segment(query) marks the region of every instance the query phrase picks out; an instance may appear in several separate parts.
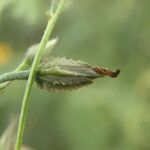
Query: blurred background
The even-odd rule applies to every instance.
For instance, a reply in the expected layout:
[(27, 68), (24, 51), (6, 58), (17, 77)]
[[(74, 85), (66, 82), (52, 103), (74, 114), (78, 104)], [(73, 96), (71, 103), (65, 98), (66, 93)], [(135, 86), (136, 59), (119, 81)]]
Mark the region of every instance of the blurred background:
[[(150, 68), (150, 1), (142, 0), (82, 0), (78, 1), (69, 0), (66, 9), (58, 21), (52, 36), (55, 37), (59, 36), (59, 41), (53, 52), (53, 56), (63, 56), (77, 60), (82, 60), (92, 65), (98, 65), (116, 70), (115, 69), (121, 68), (121, 73), (118, 79), (103, 78), (99, 79), (90, 86), (82, 88), (76, 91), (59, 93), (50, 93), (44, 90), (37, 88), (36, 84), (33, 86), (28, 115), (28, 121), (25, 133), (24, 144), (36, 150), (130, 150), (150, 150)], [(0, 0), (0, 74), (11, 71), (17, 67), (23, 58), (27, 48), (36, 43), (40, 42), (44, 30), (46, 26), (47, 19), (46, 12), (50, 5), (48, 0)], [(0, 133), (1, 135), (10, 123), (11, 118), (19, 116), (21, 105), (26, 83), (25, 81), (18, 81), (10, 85), (5, 92), (0, 95)]]

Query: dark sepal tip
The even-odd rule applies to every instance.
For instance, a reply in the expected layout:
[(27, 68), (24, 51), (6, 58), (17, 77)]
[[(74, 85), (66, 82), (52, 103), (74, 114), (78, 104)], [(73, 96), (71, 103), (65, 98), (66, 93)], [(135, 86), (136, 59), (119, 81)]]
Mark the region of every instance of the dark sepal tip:
[(116, 78), (120, 73), (120, 69), (118, 69), (114, 72), (113, 72), (111, 77), (114, 78)]
[(115, 78), (119, 75), (120, 71), (120, 69), (117, 69), (115, 72), (110, 70), (106, 68), (100, 67), (94, 67), (93, 70), (97, 73), (102, 76), (108, 76), (114, 78)]

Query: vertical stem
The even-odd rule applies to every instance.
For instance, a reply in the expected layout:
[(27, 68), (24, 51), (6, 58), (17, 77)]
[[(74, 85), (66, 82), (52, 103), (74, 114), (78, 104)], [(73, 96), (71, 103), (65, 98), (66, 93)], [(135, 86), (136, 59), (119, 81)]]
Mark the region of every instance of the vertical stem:
[(41, 40), (41, 42), (39, 46), (38, 50), (33, 61), (33, 62), (30, 73), (28, 81), (26, 87), (25, 93), (23, 99), (22, 105), (21, 112), (20, 116), (18, 129), (16, 142), (15, 146), (15, 150), (21, 150), (21, 146), (22, 146), (24, 132), (27, 116), (28, 109), (29, 103), (29, 99), (31, 91), (32, 86), (34, 81), (35, 75), (42, 56), (43, 56), (44, 50), (46, 46), (46, 42), (47, 43), (50, 36), (58, 18), (63, 10), (64, 6), (66, 2), (66, 0), (60, 0), (58, 7), (56, 11), (53, 15), (51, 19), (48, 21), (47, 26), (44, 32), (44, 34)]

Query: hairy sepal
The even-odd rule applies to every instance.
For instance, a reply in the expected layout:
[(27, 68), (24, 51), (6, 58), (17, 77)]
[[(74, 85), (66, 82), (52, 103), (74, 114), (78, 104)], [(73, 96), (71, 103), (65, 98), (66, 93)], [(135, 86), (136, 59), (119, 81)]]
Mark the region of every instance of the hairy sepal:
[(93, 69), (90, 65), (82, 61), (75, 61), (71, 59), (67, 60), (66, 58), (62, 58), (56, 57), (58, 58), (52, 58), (45, 60), (40, 64), (39, 71), (36, 77), (36, 81), (38, 86), (43, 89), (47, 89), (49, 91), (60, 91), (77, 89), (83, 86), (85, 86), (93, 83), (93, 79), (100, 77), (102, 75), (100, 75), (96, 72)]
[[(36, 44), (30, 47), (27, 51), (25, 55), (25, 61), (26, 59), (29, 63), (31, 65), (33, 61), (35, 55), (39, 47), (39, 43), (37, 44)], [(58, 38), (54, 38), (54, 39), (48, 41), (46, 45), (45, 52), (44, 50), (44, 55), (42, 59), (45, 59), (45, 57), (48, 57), (55, 46), (58, 41)]]

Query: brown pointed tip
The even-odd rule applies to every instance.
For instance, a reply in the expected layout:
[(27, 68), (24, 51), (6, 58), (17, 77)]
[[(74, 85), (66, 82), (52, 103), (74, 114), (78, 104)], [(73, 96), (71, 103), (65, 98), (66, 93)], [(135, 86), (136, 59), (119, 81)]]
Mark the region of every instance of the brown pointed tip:
[(114, 74), (110, 77), (114, 78), (117, 77), (120, 73), (120, 69), (118, 69), (114, 72), (112, 73)]
[(114, 72), (108, 69), (101, 67), (94, 67), (93, 70), (97, 73), (102, 76), (108, 76), (114, 78), (115, 78), (119, 75), (120, 71), (120, 69), (119, 69)]

